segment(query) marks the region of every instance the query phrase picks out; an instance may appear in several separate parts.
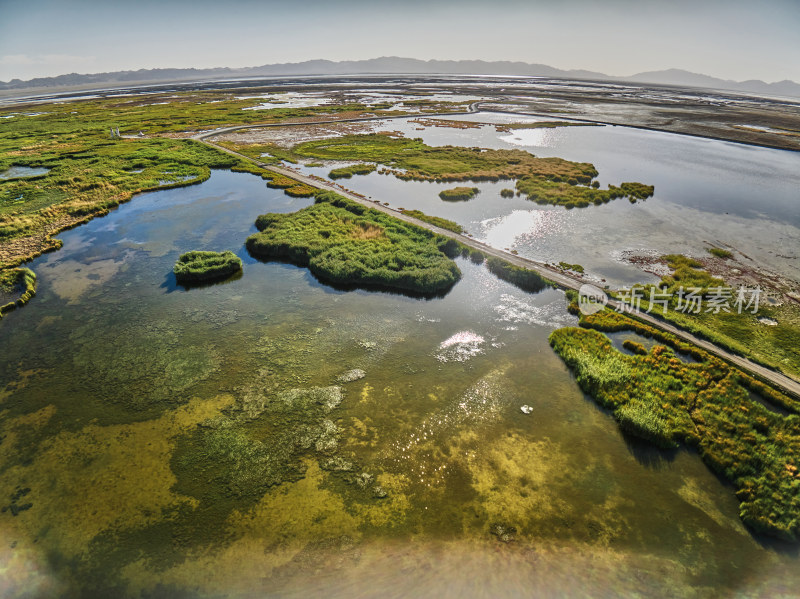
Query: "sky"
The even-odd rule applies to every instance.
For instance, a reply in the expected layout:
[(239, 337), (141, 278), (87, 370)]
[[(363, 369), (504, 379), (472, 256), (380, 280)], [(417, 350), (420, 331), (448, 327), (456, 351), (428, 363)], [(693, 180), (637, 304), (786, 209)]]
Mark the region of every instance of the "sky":
[(510, 60), (544, 64), (563, 69), (585, 69), (623, 77), (644, 71), (678, 68), (732, 80), (760, 79), (769, 82), (786, 79), (800, 81), (800, 0), (507, 0), (481, 1), (423, 0), (287, 0), (283, 2), (244, 0), (0, 0), (0, 81), (66, 74), (167, 67), (238, 67), (319, 59), (354, 60), (391, 56), (427, 59)]

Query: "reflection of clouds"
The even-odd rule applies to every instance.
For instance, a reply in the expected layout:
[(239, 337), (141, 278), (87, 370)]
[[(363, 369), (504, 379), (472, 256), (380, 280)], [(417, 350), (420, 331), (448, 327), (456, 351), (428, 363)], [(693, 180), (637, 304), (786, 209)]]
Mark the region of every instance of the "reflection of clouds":
[(540, 238), (554, 233), (561, 229), (566, 217), (563, 211), (543, 210), (514, 210), (508, 215), (484, 220), (480, 223), (483, 229), (483, 242), (494, 247), (511, 247), (519, 237), (525, 236), (529, 238)]
[(76, 304), (83, 295), (92, 288), (103, 285), (118, 273), (122, 267), (133, 255), (126, 251), (121, 257), (95, 261), (87, 263), (71, 259), (54, 261), (45, 265), (48, 281), (53, 292), (62, 299), (67, 300), (69, 304)]
[(329, 103), (329, 98), (310, 93), (300, 93), (287, 92), (283, 93), (244, 96), (238, 96), (237, 99), (267, 99), (267, 101), (255, 106), (242, 108), (242, 110), (258, 110), (278, 108), (299, 108), (319, 106)]
[(564, 133), (564, 128), (544, 128), (524, 129), (517, 129), (506, 135), (498, 137), (500, 140), (506, 143), (519, 146), (546, 147), (553, 147), (563, 141)]
[(436, 354), (436, 358), (441, 362), (449, 362), (454, 361), (463, 362), (484, 352), (482, 346), (486, 340), (483, 337), (471, 331), (462, 331), (453, 335), (441, 343)]

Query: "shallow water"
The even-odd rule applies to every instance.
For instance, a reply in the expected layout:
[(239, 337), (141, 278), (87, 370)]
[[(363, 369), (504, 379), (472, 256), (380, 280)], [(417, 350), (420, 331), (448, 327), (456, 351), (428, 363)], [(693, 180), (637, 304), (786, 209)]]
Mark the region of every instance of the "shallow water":
[(0, 179), (10, 179), (32, 177), (46, 174), (50, 169), (47, 168), (18, 166), (13, 166), (3, 171), (0, 171)]
[[(438, 193), (454, 183), (405, 182), (376, 172), (342, 182), (346, 187), (401, 208), (414, 209), (456, 221), (477, 238), (499, 248), (510, 248), (539, 261), (581, 263), (589, 274), (617, 286), (656, 279), (620, 259), (622, 250), (641, 250), (655, 254), (681, 253), (707, 257), (706, 249), (712, 245), (736, 248), (743, 263), (772, 271), (800, 282), (800, 157), (799, 153), (617, 126), (587, 126), (496, 131), (494, 126), (463, 130), (422, 125), (398, 118), (377, 126), (376, 130), (401, 131), (408, 137), (421, 137), (428, 145), (458, 145), (494, 148), (520, 148), (542, 157), (554, 156), (596, 165), (601, 186), (634, 180), (655, 186), (655, 195), (643, 202), (614, 201), (606, 205), (569, 210), (559, 207), (539, 206), (523, 198), (500, 198), (500, 189), (514, 187), (514, 181), (474, 184), (482, 192), (470, 202), (447, 203), (438, 199)], [(556, 120), (486, 112), (451, 119), (499, 124)], [(330, 168), (303, 169), (324, 177)]]
[[(292, 596), (523, 597), (536, 588), (544, 596), (700, 596), (772, 594), (800, 583), (797, 551), (754, 537), (740, 524), (735, 496), (690, 451), (663, 452), (622, 436), (612, 418), (583, 395), (546, 340), (552, 329), (576, 323), (558, 290), (529, 295), (493, 277), (485, 268), (459, 259), (464, 278), (443, 298), (424, 300), (381, 292), (338, 291), (319, 283), (304, 268), (252, 260), (242, 246), (259, 213), (294, 211), (309, 201), (290, 198), (252, 175), (215, 171), (204, 184), (143, 194), (104, 217), (62, 234), (64, 249), (33, 261), (40, 288), (35, 300), (0, 323), (0, 434), (0, 496), (10, 509), (0, 514), (0, 595), (217, 597)], [(190, 249), (233, 250), (245, 261), (242, 278), (189, 291), (176, 286), (171, 269), (179, 254)], [(361, 368), (366, 376), (332, 389), (340, 374)]]

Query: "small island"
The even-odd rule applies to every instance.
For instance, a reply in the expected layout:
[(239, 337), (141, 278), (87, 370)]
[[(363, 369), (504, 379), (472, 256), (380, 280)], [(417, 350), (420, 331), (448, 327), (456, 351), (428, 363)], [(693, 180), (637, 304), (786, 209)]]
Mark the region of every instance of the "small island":
[(173, 271), (179, 284), (186, 285), (207, 282), (226, 278), (242, 269), (242, 260), (230, 251), (219, 252), (207, 251), (191, 251), (181, 255), (175, 265)]
[(448, 291), (460, 278), (461, 272), (451, 258), (462, 251), (456, 242), (373, 209), (369, 209), (332, 192), (319, 192), (313, 205), (293, 213), (260, 215), (255, 222), (259, 232), (247, 238), (246, 246), (251, 255), (266, 260), (286, 260), (300, 266), (307, 266), (314, 275), (327, 283), (399, 290), (414, 294), (431, 295)]
[(443, 200), (448, 201), (461, 201), (470, 200), (478, 194), (480, 190), (475, 187), (468, 187), (462, 186), (444, 190), (439, 193), (439, 197)]
[[(0, 318), (6, 313), (23, 306), (36, 294), (36, 276), (34, 272), (27, 268), (15, 268), (0, 272)], [(4, 296), (10, 296), (11, 301), (3, 303)]]
[(336, 179), (350, 178), (354, 175), (364, 175), (369, 174), (375, 171), (378, 166), (375, 164), (357, 164), (349, 166), (334, 169), (329, 172), (329, 178)]

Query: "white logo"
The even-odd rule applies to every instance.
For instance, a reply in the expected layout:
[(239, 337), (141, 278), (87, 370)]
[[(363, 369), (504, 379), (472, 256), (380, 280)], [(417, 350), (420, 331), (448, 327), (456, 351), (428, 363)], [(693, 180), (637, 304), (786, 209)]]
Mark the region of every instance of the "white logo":
[(585, 315), (591, 315), (601, 310), (607, 305), (608, 297), (606, 293), (601, 289), (595, 286), (589, 284), (585, 284), (580, 287), (578, 301), (580, 312)]

